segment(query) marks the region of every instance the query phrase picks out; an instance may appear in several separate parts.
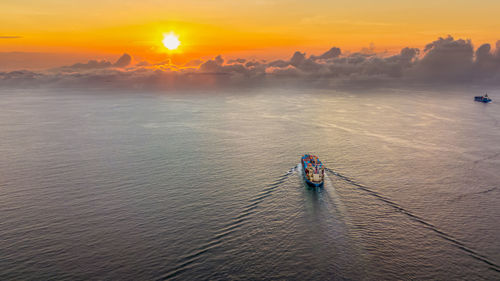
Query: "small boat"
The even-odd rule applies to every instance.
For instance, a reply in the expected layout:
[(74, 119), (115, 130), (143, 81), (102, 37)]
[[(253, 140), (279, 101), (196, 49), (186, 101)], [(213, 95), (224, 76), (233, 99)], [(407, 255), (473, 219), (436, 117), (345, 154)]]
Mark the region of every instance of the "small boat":
[(313, 155), (306, 154), (302, 156), (301, 160), (303, 175), (305, 181), (309, 186), (314, 187), (321, 187), (324, 183), (325, 169), (322, 163), (317, 156)]
[(493, 101), (488, 97), (488, 96), (486, 93), (484, 96), (476, 96), (475, 95), (474, 100), (478, 102), (489, 103)]

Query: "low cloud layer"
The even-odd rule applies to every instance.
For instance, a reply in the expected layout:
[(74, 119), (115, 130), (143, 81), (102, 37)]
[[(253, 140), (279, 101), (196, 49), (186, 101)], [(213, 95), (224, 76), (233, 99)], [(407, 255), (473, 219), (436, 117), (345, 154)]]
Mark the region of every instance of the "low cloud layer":
[(289, 59), (269, 61), (238, 59), (226, 60), (221, 56), (206, 60), (196, 60), (181, 66), (172, 64), (169, 60), (159, 63), (140, 62), (132, 65), (132, 57), (126, 53), (115, 62), (92, 60), (88, 62), (65, 66), (41, 72), (23, 71), (0, 72), (0, 88), (46, 87), (51, 88), (99, 88), (122, 89), (206, 89), (254, 87), (368, 88), (388, 88), (393, 87), (447, 85), (500, 85), (500, 40), (493, 49), (489, 43), (475, 48), (470, 40), (456, 39), (449, 36), (430, 43), (422, 50), (414, 48), (404, 48), (397, 54), (389, 56), (366, 51), (345, 54), (336, 46), (319, 55), (310, 55), (297, 51)]
[(104, 60), (96, 61), (98, 60), (91, 60), (86, 63), (77, 63), (69, 66), (65, 66), (53, 69), (52, 72), (73, 72), (93, 70), (103, 69), (116, 68), (122, 68), (126, 67), (130, 64), (132, 59), (130, 55), (125, 53), (114, 63)]
[(21, 36), (14, 36), (4, 35), (0, 35), (0, 39), (19, 39), (23, 37)]

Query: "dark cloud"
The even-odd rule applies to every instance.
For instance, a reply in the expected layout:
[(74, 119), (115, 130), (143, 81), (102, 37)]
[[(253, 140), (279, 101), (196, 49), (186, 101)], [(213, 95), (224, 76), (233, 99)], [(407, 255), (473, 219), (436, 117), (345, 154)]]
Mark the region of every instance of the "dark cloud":
[(23, 38), (22, 36), (0, 36), (0, 39), (18, 39)]
[(137, 63), (136, 66), (138, 67), (151, 66), (151, 63), (147, 61), (141, 61)]
[(238, 63), (242, 64), (246, 62), (246, 59), (239, 58), (237, 59), (232, 59), (227, 62), (229, 63)]
[(290, 62), (282, 60), (278, 60), (270, 62), (267, 66), (271, 67), (282, 68), (288, 67), (290, 64)]
[(132, 59), (131, 56), (125, 53), (114, 63), (112, 63), (106, 60), (91, 60), (86, 63), (78, 63), (68, 66), (63, 66), (55, 69), (55, 71), (73, 72), (82, 71), (96, 70), (110, 68), (112, 67), (123, 68), (129, 65)]
[(132, 59), (130, 55), (125, 53), (112, 65), (115, 67), (122, 68), (128, 66), (131, 62)]
[(500, 58), (500, 40), (496, 42), (496, 47), (495, 56), (498, 58)]
[(331, 59), (339, 57), (341, 54), (341, 49), (336, 47), (331, 48), (331, 49), (319, 56), (316, 56), (312, 55), (311, 58), (316, 60), (319, 59)]
[(472, 67), (474, 63), (474, 50), (470, 40), (465, 40), (459, 39), (455, 41), (453, 37), (449, 36), (446, 38), (441, 38), (427, 45), (424, 50), (425, 55), (417, 65), (419, 75), (420, 75), (425, 79), (436, 81), (462, 81), (472, 78)]
[(112, 63), (108, 61), (104, 60), (99, 60), (101, 61), (95, 60), (91, 60), (86, 63), (78, 63), (68, 66), (64, 66), (57, 69), (58, 70), (69, 72), (77, 71), (92, 70), (107, 68), (111, 67)]
[(99, 61), (93, 60), (86, 63), (79, 63), (45, 72), (37, 72), (21, 71), (0, 73), (0, 87), (88, 87), (122, 89), (120, 88), (135, 89), (151, 88), (162, 89), (202, 89), (232, 87), (313, 87), (328, 88), (351, 87), (370, 89), (377, 87), (410, 87), (416, 85), (500, 85), (500, 41), (496, 43), (495, 51), (489, 44), (481, 45), (475, 49), (470, 40), (456, 39), (449, 36), (429, 43), (422, 51), (415, 48), (403, 48), (399, 53), (391, 55), (362, 52), (343, 54), (339, 48), (334, 47), (319, 55), (310, 55), (297, 51), (288, 59), (270, 61), (237, 59), (227, 61), (220, 55), (212, 59), (191, 61), (182, 66), (177, 66), (169, 60), (157, 63), (141, 62), (131, 65), (132, 59), (130, 55), (124, 54), (114, 63), (104, 60)]
[(496, 74), (500, 73), (500, 57), (499, 48), (500, 46), (497, 41), (497, 48), (495, 53), (492, 53), (490, 44), (483, 44), (476, 50), (475, 55), (475, 61), (474, 68), (471, 72), (475, 75), (474, 79), (487, 78), (492, 78)]

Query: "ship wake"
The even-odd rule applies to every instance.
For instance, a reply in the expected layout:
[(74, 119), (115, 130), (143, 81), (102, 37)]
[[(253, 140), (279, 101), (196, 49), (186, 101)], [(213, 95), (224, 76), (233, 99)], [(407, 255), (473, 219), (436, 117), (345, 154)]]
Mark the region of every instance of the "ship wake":
[(240, 228), (256, 213), (259, 206), (266, 198), (271, 196), (289, 177), (297, 171), (299, 165), (297, 165), (276, 179), (273, 183), (269, 184), (252, 198), (248, 200), (248, 204), (244, 206), (239, 214), (232, 218), (230, 222), (222, 226), (219, 230), (214, 233), (212, 237), (203, 244), (189, 253), (180, 258), (176, 265), (162, 273), (160, 277), (156, 280), (169, 280), (190, 269), (191, 266), (203, 258), (203, 256), (212, 251), (223, 243), (229, 241), (232, 235)]
[(428, 222), (419, 216), (406, 209), (389, 198), (375, 191), (369, 187), (359, 183), (351, 178), (326, 167), (326, 169), (329, 173), (367, 193), (381, 201), (387, 204), (396, 210), (404, 214), (414, 221), (432, 231), (441, 238), (449, 242), (454, 246), (463, 251), (473, 258), (486, 264), (492, 271), (500, 272), (500, 266), (489, 259), (485, 256), (474, 250), (468, 247), (462, 242), (455, 238), (449, 234), (441, 230), (434, 225)]

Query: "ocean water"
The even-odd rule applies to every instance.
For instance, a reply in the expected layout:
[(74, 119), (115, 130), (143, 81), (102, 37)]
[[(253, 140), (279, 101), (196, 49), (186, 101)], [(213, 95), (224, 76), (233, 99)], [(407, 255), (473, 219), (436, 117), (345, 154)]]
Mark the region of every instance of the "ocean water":
[[(357, 93), (325, 91), (263, 90), (246, 93), (120, 93), (99, 93), (31, 91), (1, 91), (0, 99), (0, 280), (399, 280), (403, 279), (480, 280), (500, 280), (500, 103), (484, 104), (471, 101), (473, 94), (454, 92), (387, 91)], [(316, 190), (305, 187), (297, 165), (303, 153), (316, 153), (329, 169), (324, 188)], [(500, 101), (500, 93), (491, 93), (492, 99)]]

